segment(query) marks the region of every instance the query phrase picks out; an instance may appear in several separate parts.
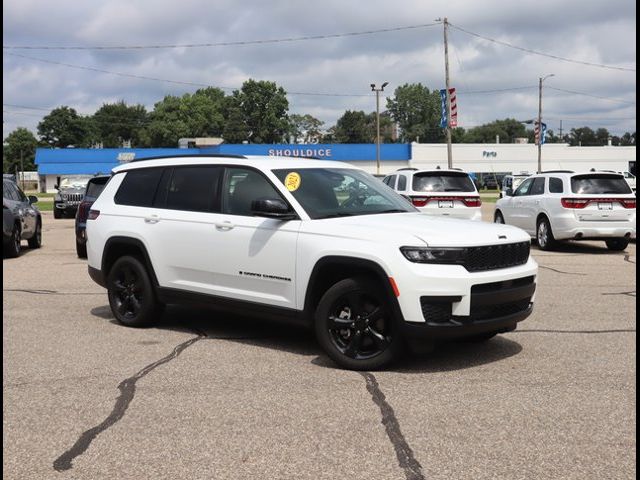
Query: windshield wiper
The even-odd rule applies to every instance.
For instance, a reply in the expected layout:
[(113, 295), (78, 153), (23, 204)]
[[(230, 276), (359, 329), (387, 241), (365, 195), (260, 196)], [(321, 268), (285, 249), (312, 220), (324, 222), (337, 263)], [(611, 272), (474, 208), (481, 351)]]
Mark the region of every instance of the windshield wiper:
[(386, 210), (383, 210), (379, 211), (371, 212), (372, 214), (376, 214), (395, 213), (411, 213), (410, 211), (402, 209), (390, 209)]
[(319, 219), (324, 219), (333, 218), (344, 217), (360, 215), (362, 214), (360, 213), (359, 213), (339, 212), (341, 213), (336, 213), (319, 217)]

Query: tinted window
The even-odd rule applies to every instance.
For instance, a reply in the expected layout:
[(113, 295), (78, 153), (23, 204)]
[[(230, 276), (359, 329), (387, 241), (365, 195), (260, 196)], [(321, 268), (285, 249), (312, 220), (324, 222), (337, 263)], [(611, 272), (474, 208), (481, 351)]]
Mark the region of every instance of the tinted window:
[(412, 190), (419, 192), (475, 192), (475, 186), (468, 175), (459, 173), (431, 172), (425, 172), (423, 173), (416, 173), (413, 178), (413, 183)]
[(514, 196), (522, 196), (529, 195), (529, 191), (532, 185), (533, 181), (533, 179), (529, 178), (522, 183), (519, 188), (515, 191)]
[(9, 182), (3, 181), (3, 198), (7, 198), (7, 199), (15, 201), (19, 201), (19, 197), (14, 185)]
[(87, 197), (97, 198), (100, 194), (104, 188), (110, 177), (91, 179), (87, 185), (87, 189), (85, 195)]
[(534, 179), (530, 192), (530, 195), (540, 195), (544, 194), (545, 177), (539, 177)]
[(148, 207), (152, 205), (153, 200), (159, 180), (163, 171), (163, 168), (148, 168), (144, 169), (130, 170), (125, 173), (125, 177), (114, 198), (116, 204), (136, 206), (144, 206)]
[(563, 193), (563, 183), (562, 179), (554, 177), (550, 177), (549, 180), (549, 189), (550, 193)]
[(398, 184), (397, 189), (405, 192), (407, 183), (407, 178), (403, 175), (399, 175), (398, 178)]
[(169, 182), (166, 197), (166, 208), (175, 210), (198, 211), (209, 212), (219, 210), (218, 204), (219, 179), (222, 171), (222, 167), (210, 166), (190, 166), (186, 167), (173, 168), (173, 173)]
[(388, 177), (387, 176), (387, 180), (386, 184), (395, 189), (395, 187), (397, 175), (393, 175)]
[(287, 169), (272, 171), (286, 186), (291, 175), (297, 179), (295, 185), (290, 188), (291, 193), (312, 219), (323, 218), (397, 212), (413, 212), (417, 211), (404, 198), (384, 187), (372, 176), (359, 170), (334, 168), (303, 168), (293, 170)]
[(228, 168), (223, 188), (224, 202), (224, 212), (235, 215), (251, 216), (251, 205), (253, 201), (262, 198), (271, 198), (282, 199), (282, 197), (269, 181), (260, 173), (251, 169), (241, 168)]
[(632, 193), (631, 189), (622, 176), (604, 175), (580, 175), (571, 178), (571, 189), (573, 193), (582, 194), (623, 194)]

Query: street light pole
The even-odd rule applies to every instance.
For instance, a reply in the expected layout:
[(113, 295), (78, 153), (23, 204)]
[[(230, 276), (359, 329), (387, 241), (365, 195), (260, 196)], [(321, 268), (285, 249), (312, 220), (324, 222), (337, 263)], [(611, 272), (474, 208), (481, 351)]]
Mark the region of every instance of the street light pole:
[(378, 89), (375, 84), (370, 84), (371, 88), (376, 94), (376, 171), (377, 175), (380, 175), (380, 125), (379, 102), (379, 96), (380, 92), (384, 91), (385, 86), (387, 86), (389, 82), (384, 82)]
[(538, 164), (538, 173), (542, 172), (541, 154), (542, 150), (542, 134), (543, 136), (542, 127), (542, 85), (544, 80), (550, 77), (554, 76), (554, 74), (550, 74), (539, 78), (539, 93), (538, 118), (537, 122), (538, 130), (538, 154), (537, 158)]

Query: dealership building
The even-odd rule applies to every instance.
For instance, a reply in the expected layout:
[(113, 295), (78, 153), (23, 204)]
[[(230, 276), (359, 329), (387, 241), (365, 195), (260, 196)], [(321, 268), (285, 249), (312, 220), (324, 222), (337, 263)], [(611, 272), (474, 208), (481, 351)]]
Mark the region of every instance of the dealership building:
[[(188, 156), (210, 154), (284, 156), (319, 158), (324, 160), (347, 162), (372, 173), (388, 174), (400, 168), (412, 167), (421, 169), (447, 166), (447, 144), (381, 144), (380, 149), (380, 160), (378, 164), (375, 144), (224, 144), (194, 148), (160, 148), (138, 149), (134, 148), (106, 149), (37, 149), (35, 160), (39, 174), (41, 191), (55, 192), (55, 187), (65, 176), (109, 174), (112, 169), (122, 163), (152, 157), (174, 155)], [(537, 146), (532, 144), (452, 144), (453, 166), (478, 176), (525, 172), (534, 173), (537, 169)], [(566, 144), (547, 144), (542, 147), (542, 170), (566, 169), (576, 171), (601, 170), (628, 171), (635, 175), (636, 146), (573, 147)]]

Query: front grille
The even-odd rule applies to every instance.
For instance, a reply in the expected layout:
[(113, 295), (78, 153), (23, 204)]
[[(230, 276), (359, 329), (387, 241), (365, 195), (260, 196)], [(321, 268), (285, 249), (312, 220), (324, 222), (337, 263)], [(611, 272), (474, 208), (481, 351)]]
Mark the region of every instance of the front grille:
[(83, 198), (84, 195), (81, 193), (65, 193), (60, 195), (63, 201), (68, 202), (75, 202), (79, 203)]
[(477, 272), (511, 267), (524, 264), (528, 261), (530, 250), (530, 242), (526, 241), (524, 242), (499, 245), (472, 247), (466, 247), (462, 264), (469, 272)]

